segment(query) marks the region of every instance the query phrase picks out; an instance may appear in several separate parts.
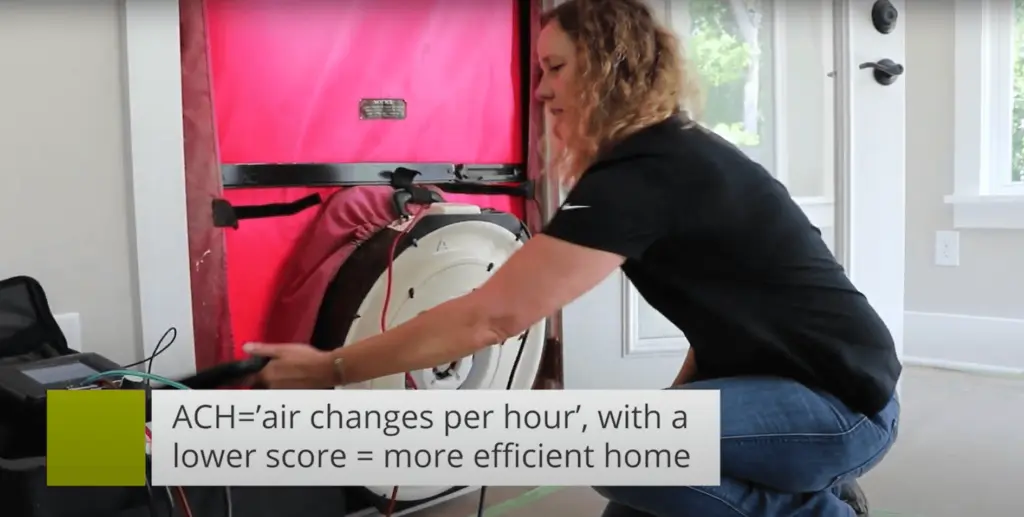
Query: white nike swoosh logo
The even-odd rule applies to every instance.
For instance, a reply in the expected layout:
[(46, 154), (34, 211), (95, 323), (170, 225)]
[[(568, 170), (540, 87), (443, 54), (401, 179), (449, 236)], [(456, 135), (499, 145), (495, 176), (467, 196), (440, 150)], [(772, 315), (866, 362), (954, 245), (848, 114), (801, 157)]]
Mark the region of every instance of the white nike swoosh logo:
[(562, 210), (573, 210), (578, 209), (589, 208), (589, 206), (583, 205), (576, 205), (566, 204), (562, 206)]

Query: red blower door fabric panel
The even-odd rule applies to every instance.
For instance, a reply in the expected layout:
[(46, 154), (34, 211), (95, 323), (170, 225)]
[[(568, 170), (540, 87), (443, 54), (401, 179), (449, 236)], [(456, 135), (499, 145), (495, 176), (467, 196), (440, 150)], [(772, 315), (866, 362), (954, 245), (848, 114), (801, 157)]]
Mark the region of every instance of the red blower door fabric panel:
[[(515, 0), (206, 0), (220, 157), (225, 164), (261, 163), (438, 162), (489, 164), (522, 163), (520, 62)], [(360, 102), (396, 98), (407, 103), (405, 120), (360, 120)]]
[(233, 358), (235, 354), (231, 332), (229, 294), (227, 289), (225, 235), (222, 229), (214, 227), (210, 212), (212, 200), (221, 197), (222, 185), (216, 138), (209, 70), (207, 33), (205, 29), (204, 6), (200, 1), (180, 2), (182, 95), (187, 220), (191, 277), (193, 326), (195, 341), (194, 348), (197, 368), (207, 368)]
[[(245, 357), (240, 348), (247, 342), (268, 340), (265, 329), (271, 307), (279, 286), (283, 281), (282, 272), (293, 256), (303, 252), (297, 245), (303, 233), (319, 216), (320, 206), (285, 217), (242, 220), (237, 230), (225, 229), (226, 242), (228, 295), (235, 357)], [(292, 202), (317, 192), (325, 200), (340, 189), (273, 188), (269, 189), (231, 189), (225, 191), (224, 198), (237, 206)]]
[[(205, 8), (217, 143), (221, 163), (406, 163), (429, 162), (484, 164), (523, 163), (521, 104), (526, 101), (521, 84), (516, 0), (349, 0), (334, 2), (319, 0), (206, 0)], [(268, 312), (283, 307), (273, 302), (293, 260), (304, 260), (303, 234), (325, 217), (317, 207), (293, 216), (241, 221), (239, 230), (225, 229), (228, 294), (235, 356), (245, 342), (273, 339), (267, 332)], [(222, 196), (236, 206), (288, 202), (319, 192), (326, 201), (338, 188), (257, 188), (226, 190)], [(506, 197), (444, 194), (445, 199), (506, 211), (524, 218), (523, 200)], [(360, 119), (360, 104), (382, 99), (405, 101), (405, 118), (397, 120)]]

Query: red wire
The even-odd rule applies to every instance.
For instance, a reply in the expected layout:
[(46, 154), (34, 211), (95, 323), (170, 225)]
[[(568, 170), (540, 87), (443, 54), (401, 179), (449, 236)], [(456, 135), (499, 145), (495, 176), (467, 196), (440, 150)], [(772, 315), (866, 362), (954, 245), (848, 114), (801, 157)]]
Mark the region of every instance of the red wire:
[[(387, 329), (387, 316), (391, 300), (393, 281), (393, 269), (397, 246), (401, 238), (412, 228), (414, 221), (412, 222), (394, 238), (390, 248), (387, 266), (386, 289), (384, 302), (380, 317), (380, 330), (383, 334)], [(415, 381), (409, 372), (405, 372), (406, 389), (417, 389)]]
[(178, 487), (175, 487), (180, 499), (182, 506), (184, 512), (186, 517), (193, 517), (187, 498), (184, 491), (179, 485)]
[[(380, 318), (380, 327), (381, 333), (385, 332), (387, 327), (386, 323), (388, 311), (391, 299), (393, 280), (393, 268), (397, 246), (401, 238), (413, 227), (416, 220), (414, 219), (407, 227), (398, 234), (392, 242), (388, 257), (385, 298)], [(392, 517), (397, 503), (398, 490), (399, 486), (394, 486), (391, 494), (386, 512), (384, 517)], [(406, 372), (405, 377), (406, 389), (418, 389), (415, 381), (410, 372)]]
[(382, 333), (386, 331), (386, 320), (391, 298), (393, 281), (393, 265), (398, 243), (406, 231), (402, 231), (396, 236), (391, 244), (388, 256), (385, 298), (382, 310), (380, 316), (380, 329)]
[(394, 486), (392, 491), (387, 510), (384, 517), (392, 517), (394, 511), (396, 506), (398, 491), (399, 486)]
[[(178, 495), (179, 500), (180, 500), (185, 517), (193, 517), (186, 495), (182, 487), (176, 485), (175, 489)], [(148, 426), (145, 429), (145, 434), (147, 438), (152, 443), (152, 436), (151, 431)]]

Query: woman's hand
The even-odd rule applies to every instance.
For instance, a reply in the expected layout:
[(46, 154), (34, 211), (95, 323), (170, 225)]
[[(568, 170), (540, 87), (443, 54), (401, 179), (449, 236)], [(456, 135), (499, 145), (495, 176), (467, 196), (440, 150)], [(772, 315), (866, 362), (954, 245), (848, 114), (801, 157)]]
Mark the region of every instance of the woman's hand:
[(256, 377), (255, 386), (268, 389), (324, 389), (334, 387), (337, 378), (333, 359), (329, 353), (304, 344), (267, 344), (247, 343), (244, 350), (251, 355), (271, 358), (271, 360)]

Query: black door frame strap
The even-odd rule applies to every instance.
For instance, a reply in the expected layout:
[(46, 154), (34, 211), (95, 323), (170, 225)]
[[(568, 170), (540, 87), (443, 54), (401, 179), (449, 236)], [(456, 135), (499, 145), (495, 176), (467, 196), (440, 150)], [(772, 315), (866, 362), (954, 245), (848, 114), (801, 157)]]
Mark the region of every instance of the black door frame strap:
[(467, 182), (449, 183), (443, 183), (435, 185), (446, 193), (461, 194), (498, 195), (504, 195), (529, 199), (534, 196), (534, 181), (528, 180), (516, 184), (502, 185), (488, 184)]
[[(517, 166), (454, 164), (251, 164), (223, 166), (225, 188), (240, 187), (359, 185), (381, 183), (390, 185), (396, 191), (391, 203), (398, 217), (409, 217), (406, 206), (410, 203), (424, 205), (445, 201), (437, 190), (455, 194), (504, 195), (529, 199), (534, 197), (534, 182), (530, 180), (516, 181), (524, 176)], [(293, 215), (323, 202), (317, 193), (292, 202), (245, 206), (233, 206), (229, 201), (219, 198), (212, 200), (212, 215), (214, 227), (238, 229), (240, 220)], [(423, 187), (433, 185), (436, 190)], [(371, 175), (376, 178), (376, 182), (370, 180)]]
[(319, 187), (368, 185), (389, 185), (390, 173), (400, 167), (415, 169), (421, 173), (418, 178), (419, 182), (432, 184), (471, 181), (481, 183), (512, 183), (525, 180), (526, 176), (522, 164), (465, 164), (443, 163), (255, 163), (251, 164), (221, 164), (221, 175), (224, 188), (276, 187)]
[[(489, 182), (475, 181), (465, 181), (471, 177), (473, 169), (465, 166), (456, 166), (455, 174), (460, 181), (430, 183), (445, 192), (463, 194), (496, 195), (505, 195), (526, 198), (532, 198), (534, 194), (534, 184), (532, 180), (521, 181), (511, 184), (494, 184)], [(417, 169), (403, 166), (399, 166), (389, 173), (391, 187), (397, 189), (408, 189), (414, 185), (415, 178), (424, 174)]]
[(211, 201), (214, 227), (239, 229), (239, 220), (286, 216), (293, 215), (323, 203), (320, 194), (312, 194), (295, 201), (287, 203), (274, 203), (259, 205), (251, 205), (235, 206), (225, 199), (218, 198)]

